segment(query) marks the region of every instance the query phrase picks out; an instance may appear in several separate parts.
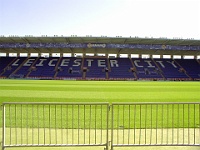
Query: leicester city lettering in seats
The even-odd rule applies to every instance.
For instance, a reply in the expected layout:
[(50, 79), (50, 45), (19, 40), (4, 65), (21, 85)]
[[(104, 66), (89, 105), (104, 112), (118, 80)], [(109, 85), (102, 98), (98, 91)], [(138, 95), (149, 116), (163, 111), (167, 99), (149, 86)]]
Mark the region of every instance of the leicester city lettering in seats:
[[(94, 66), (101, 67), (107, 67), (108, 65), (107, 59), (85, 59), (83, 63), (82, 60), (83, 59), (71, 59), (67, 58), (61, 60), (58, 66), (63, 67), (67, 66), (78, 67), (84, 65), (84, 67), (90, 67)], [(31, 58), (26, 60), (26, 62), (20, 62), (20, 58), (18, 59), (16, 59), (15, 62), (12, 63), (12, 66), (18, 66), (22, 64), (20, 63), (24, 63), (23, 66), (32, 66), (40, 67), (44, 66), (55, 67), (57, 64), (59, 60), (60, 59), (52, 58), (42, 58), (38, 59), (36, 63), (34, 63), (36, 59)], [(135, 59), (137, 60), (133, 60), (133, 64), (138, 68), (142, 68), (146, 67), (151, 68), (156, 68), (155, 63), (151, 60), (147, 60)], [(178, 68), (173, 60), (169, 61), (170, 60), (163, 61), (165, 60), (156, 60), (155, 62), (160, 66), (158, 67), (165, 68), (168, 64), (170, 67), (177, 68)], [(120, 67), (120, 60), (111, 59), (110, 61), (109, 59), (110, 67)]]
[[(52, 59), (48, 60), (50, 59), (40, 58), (42, 59), (38, 59), (35, 65), (37, 67), (41, 67), (46, 65), (51, 67), (55, 67), (58, 61), (58, 59)], [(83, 62), (82, 63), (82, 59), (77, 59), (73, 60), (69, 59), (62, 59), (60, 64), (58, 65), (61, 67), (68, 66), (72, 66), (76, 67), (81, 66)], [(85, 63), (86, 67), (92, 67), (94, 64), (96, 60), (97, 62), (97, 66), (100, 67), (107, 67), (107, 60), (103, 59), (105, 60), (100, 59), (98, 60), (90, 59), (86, 59), (84, 65)], [(25, 66), (31, 66), (34, 62), (37, 59), (29, 59), (22, 65)], [(117, 60), (110, 60), (110, 63), (111, 67), (119, 67), (118, 62)], [(14, 66), (18, 66), (20, 65), (19, 61), (21, 60), (19, 59), (18, 59), (11, 65)]]
[(18, 66), (19, 64), (17, 63), (21, 60), (19, 59), (18, 59), (11, 65), (14, 66)]

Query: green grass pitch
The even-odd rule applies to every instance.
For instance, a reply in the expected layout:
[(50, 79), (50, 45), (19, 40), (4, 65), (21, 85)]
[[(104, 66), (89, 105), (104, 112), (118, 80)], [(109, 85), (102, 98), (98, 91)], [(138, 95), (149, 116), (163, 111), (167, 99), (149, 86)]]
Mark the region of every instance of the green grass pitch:
[(0, 103), (5, 102), (111, 102), (109, 103), (116, 102), (200, 102), (200, 82), (159, 82), (137, 81), (74, 81), (40, 80), (0, 80)]
[[(5, 102), (110, 102), (108, 103), (117, 102), (200, 102), (200, 82), (172, 82), (162, 81), (158, 82), (148, 81), (71, 81), (49, 80), (0, 80), (0, 103)], [(140, 124), (138, 119), (138, 125), (136, 125), (137, 128), (145, 126)], [(192, 126), (197, 123), (191, 122)], [(156, 111), (153, 112), (156, 114)]]

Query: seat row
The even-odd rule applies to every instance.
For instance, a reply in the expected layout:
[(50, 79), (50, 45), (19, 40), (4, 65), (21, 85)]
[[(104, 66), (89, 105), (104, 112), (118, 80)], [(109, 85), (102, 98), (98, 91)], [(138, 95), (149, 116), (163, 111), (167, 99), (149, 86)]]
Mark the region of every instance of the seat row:
[(80, 78), (84, 79), (91, 78), (114, 79), (125, 79), (127, 78), (134, 79), (187, 79), (198, 80), (200, 77), (200, 65), (199, 60), (191, 59), (190, 60), (184, 59), (175, 59), (177, 60), (169, 59), (152, 59), (130, 58), (97, 58), (93, 57), (89, 58), (65, 57), (56, 58), (54, 57), (45, 58), (39, 57), (0, 57), (0, 76), (8, 78), (11, 77), (29, 78), (34, 77), (40, 78), (45, 77), (52, 78)]

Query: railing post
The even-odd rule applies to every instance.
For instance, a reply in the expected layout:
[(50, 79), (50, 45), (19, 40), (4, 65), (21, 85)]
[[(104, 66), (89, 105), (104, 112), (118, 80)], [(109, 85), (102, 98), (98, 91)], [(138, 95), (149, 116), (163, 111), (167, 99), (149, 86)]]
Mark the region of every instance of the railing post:
[(3, 103), (1, 107), (2, 109), (2, 150), (6, 149), (5, 148), (4, 145), (5, 147), (5, 106)]
[(111, 105), (107, 104), (107, 123), (106, 136), (107, 134), (106, 139), (106, 150), (109, 150), (109, 118), (110, 110), (110, 106)]

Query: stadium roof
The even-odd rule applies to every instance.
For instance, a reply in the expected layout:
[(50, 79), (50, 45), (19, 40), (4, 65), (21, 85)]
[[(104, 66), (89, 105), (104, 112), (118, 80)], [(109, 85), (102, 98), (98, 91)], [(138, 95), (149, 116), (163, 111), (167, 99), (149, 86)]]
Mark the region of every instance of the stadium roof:
[[(45, 36), (37, 37), (28, 36), (22, 37), (15, 36), (11, 36), (9, 37), (0, 37), (0, 43), (94, 43), (115, 44), (135, 44), (156, 45), (164, 45), (185, 46), (200, 46), (200, 40), (190, 39), (178, 39), (156, 38), (149, 38), (129, 37), (90, 37), (92, 36), (86, 37), (75, 37), (77, 36), (69, 37), (59, 36), (49, 37)], [(172, 55), (200, 55), (200, 51), (198, 50), (161, 50), (163, 49), (159, 50), (150, 49), (146, 50), (140, 49), (122, 49), (118, 48), (114, 49), (107, 48), (103, 49), (97, 48), (84, 49), (78, 48), (25, 48), (21, 49), (17, 48), (11, 48), (7, 49), (2, 48), (4, 49), (0, 49), (0, 52), (14, 53), (18, 52), (23, 53), (56, 53), (102, 53), (123, 54), (145, 54)]]

